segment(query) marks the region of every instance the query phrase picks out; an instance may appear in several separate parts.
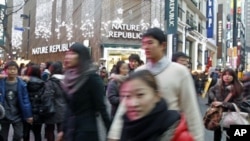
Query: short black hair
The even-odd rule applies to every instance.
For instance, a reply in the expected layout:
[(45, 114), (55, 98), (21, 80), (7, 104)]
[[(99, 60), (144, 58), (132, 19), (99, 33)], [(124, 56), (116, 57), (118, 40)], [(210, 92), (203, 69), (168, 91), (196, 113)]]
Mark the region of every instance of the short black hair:
[(14, 61), (10, 61), (6, 63), (5, 68), (6, 69), (8, 69), (8, 67), (15, 66), (18, 70), (19, 68), (18, 64)]
[(149, 28), (142, 36), (142, 38), (151, 36), (152, 37), (157, 40), (158, 40), (160, 44), (167, 41), (166, 38), (166, 36), (162, 30), (158, 28), (154, 27), (155, 28)]
[(131, 54), (128, 59), (130, 61), (134, 60), (138, 62), (139, 64), (140, 62), (140, 58), (138, 54)]
[(178, 59), (182, 57), (183, 58), (189, 58), (185, 53), (181, 52), (177, 52), (173, 54), (172, 59), (173, 62), (177, 62)]

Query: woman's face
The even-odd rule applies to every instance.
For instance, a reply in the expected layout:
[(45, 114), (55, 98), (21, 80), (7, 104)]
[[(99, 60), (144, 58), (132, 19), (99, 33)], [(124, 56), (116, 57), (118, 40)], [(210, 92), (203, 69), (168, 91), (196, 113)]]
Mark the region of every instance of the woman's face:
[(226, 72), (222, 77), (222, 78), (225, 83), (231, 83), (233, 80), (233, 76), (228, 73), (230, 72)]
[(69, 68), (76, 67), (78, 64), (79, 55), (76, 53), (72, 51), (70, 51), (66, 52), (66, 53), (64, 61), (64, 66), (65, 68)]
[(120, 95), (122, 99), (120, 100), (124, 100), (127, 111), (126, 112), (127, 117), (132, 121), (135, 120), (139, 119), (145, 116), (150, 113), (155, 106), (155, 105), (160, 99), (160, 98), (159, 94), (146, 84), (146, 83), (139, 79), (133, 79), (135, 80), (131, 80), (124, 83), (120, 89)]
[(120, 74), (123, 75), (127, 75), (129, 70), (128, 68), (128, 64), (127, 63), (123, 63), (120, 68)]

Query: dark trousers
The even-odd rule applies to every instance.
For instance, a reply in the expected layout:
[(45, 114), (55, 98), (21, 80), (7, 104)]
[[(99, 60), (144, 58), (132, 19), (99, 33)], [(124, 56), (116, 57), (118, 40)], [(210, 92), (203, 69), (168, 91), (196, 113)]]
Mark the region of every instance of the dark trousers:
[(41, 133), (42, 124), (34, 124), (36, 123), (32, 124), (32, 125), (26, 122), (24, 122), (24, 126), (23, 135), (24, 135), (23, 137), (24, 141), (30, 141), (30, 132), (32, 129), (35, 139), (35, 141), (40, 141), (42, 140)]
[(4, 141), (8, 141), (8, 137), (10, 125), (11, 123), (14, 131), (13, 140), (14, 141), (21, 141), (21, 140), (23, 136), (23, 122), (21, 121), (16, 123), (12, 123), (9, 121), (1, 121), (1, 124), (2, 128), (0, 132), (0, 135), (3, 140)]
[[(219, 128), (215, 130), (214, 133), (214, 141), (221, 141), (222, 133), (221, 128)], [(226, 131), (227, 135), (229, 135), (229, 130), (227, 129), (223, 129)], [(230, 141), (229, 138), (226, 138), (226, 141)]]
[(62, 127), (61, 123), (56, 123), (58, 124), (46, 124), (45, 127), (45, 133), (47, 141), (55, 141), (55, 135), (54, 133), (55, 129), (55, 125), (57, 128), (57, 132), (58, 132), (62, 131)]

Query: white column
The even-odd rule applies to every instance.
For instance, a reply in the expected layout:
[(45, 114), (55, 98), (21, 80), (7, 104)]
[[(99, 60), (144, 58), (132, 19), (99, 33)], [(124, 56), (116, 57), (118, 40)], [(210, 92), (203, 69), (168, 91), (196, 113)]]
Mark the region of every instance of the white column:
[(185, 29), (186, 27), (184, 25), (183, 30), (182, 34), (183, 32), (182, 37), (182, 43), (183, 41), (182, 48), (182, 52), (185, 53), (186, 39), (186, 32), (185, 34), (186, 30)]
[(198, 42), (196, 41), (195, 40), (192, 44), (192, 70), (197, 70), (198, 60)]
[(173, 34), (169, 34), (167, 37), (167, 56), (170, 60), (172, 57), (172, 51), (173, 41), (172, 43), (173, 39)]
[(206, 47), (206, 43), (203, 42), (202, 45), (202, 60), (201, 58), (202, 62), (201, 61), (202, 64), (202, 71), (206, 70), (205, 69), (205, 53)]

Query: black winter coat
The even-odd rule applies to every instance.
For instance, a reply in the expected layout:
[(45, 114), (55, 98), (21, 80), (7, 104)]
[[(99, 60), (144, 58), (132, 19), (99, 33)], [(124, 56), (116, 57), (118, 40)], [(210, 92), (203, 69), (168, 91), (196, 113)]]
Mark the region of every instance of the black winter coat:
[(43, 118), (39, 116), (39, 109), (41, 108), (39, 108), (41, 104), (40, 98), (43, 93), (44, 89), (44, 81), (42, 79), (35, 77), (30, 77), (30, 79), (28, 83), (27, 84), (27, 89), (29, 94), (29, 98), (31, 103), (32, 108), (33, 118), (35, 123), (43, 123), (44, 119), (41, 119)]
[(49, 88), (47, 89), (51, 89), (55, 90), (54, 98), (55, 110), (55, 114), (54, 114), (51, 116), (46, 118), (45, 121), (46, 124), (51, 124), (62, 123), (64, 119), (65, 115), (66, 101), (65, 103), (64, 91), (62, 90), (60, 81), (59, 77), (55, 77), (60, 75), (53, 75), (45, 82), (49, 85), (45, 85), (46, 87), (48, 86)]
[(110, 119), (107, 112), (106, 106), (104, 102), (104, 94), (105, 96), (104, 86), (102, 81), (99, 75), (92, 73), (87, 80), (80, 89), (71, 95), (66, 94), (66, 101), (68, 105), (67, 108), (66, 117), (64, 122), (63, 127), (65, 138), (65, 140), (70, 141), (98, 141), (98, 131), (97, 122), (96, 117), (97, 119), (97, 113), (100, 113), (107, 130), (109, 129), (110, 123)]

